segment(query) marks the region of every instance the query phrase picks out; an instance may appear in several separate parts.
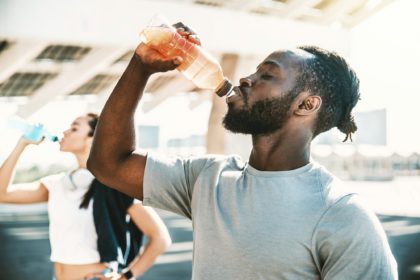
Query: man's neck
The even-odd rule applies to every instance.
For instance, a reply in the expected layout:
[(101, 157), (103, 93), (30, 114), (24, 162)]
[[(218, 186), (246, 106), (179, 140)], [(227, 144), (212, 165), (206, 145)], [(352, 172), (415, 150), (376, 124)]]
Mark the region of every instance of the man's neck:
[(312, 138), (311, 132), (300, 130), (289, 130), (283, 129), (269, 135), (259, 136), (252, 135), (253, 147), (249, 160), (249, 164), (256, 169), (264, 171), (281, 171), (292, 170), (303, 166), (309, 163), (310, 153), (310, 146)]

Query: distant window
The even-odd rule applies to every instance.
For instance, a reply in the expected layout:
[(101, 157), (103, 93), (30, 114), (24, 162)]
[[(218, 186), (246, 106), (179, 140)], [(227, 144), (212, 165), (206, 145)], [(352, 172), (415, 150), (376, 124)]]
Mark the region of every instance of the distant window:
[(66, 45), (48, 45), (34, 60), (50, 60), (58, 62), (75, 61), (80, 61), (91, 49), (90, 47), (86, 47)]
[[(363, 112), (355, 112), (355, 120), (358, 128), (354, 135), (352, 144), (384, 145), (387, 145), (387, 114), (386, 109), (380, 109)], [(327, 132), (323, 133), (316, 137), (315, 143), (320, 144), (329, 145), (340, 144), (343, 139), (344, 139), (344, 135), (335, 128)], [(346, 142), (349, 144), (351, 142)]]
[(0, 97), (19, 96), (29, 96), (31, 95), (42, 86), (49, 80), (53, 78), (58, 74), (54, 73), (47, 73), (25, 72), (19, 72), (15, 73), (3, 83), (0, 86)]

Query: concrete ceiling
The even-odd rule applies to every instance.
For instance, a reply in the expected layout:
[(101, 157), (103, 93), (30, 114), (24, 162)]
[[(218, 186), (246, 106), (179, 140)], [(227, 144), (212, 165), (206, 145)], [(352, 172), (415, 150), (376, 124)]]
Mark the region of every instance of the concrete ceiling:
[[(229, 70), (230, 78), (236, 81), (238, 77), (253, 70), (258, 60), (273, 50), (305, 44), (314, 44), (336, 50), (344, 54), (348, 53), (349, 29), (390, 3), (393, 0), (253, 0), (249, 1), (231, 0), (189, 0), (167, 1), (125, 0), (121, 1), (85, 0), (62, 1), (54, 0), (0, 0), (0, 100), (7, 97), (26, 96), (28, 101), (17, 112), (24, 117), (28, 117), (57, 96), (94, 94), (98, 96), (98, 110), (111, 91), (128, 62), (139, 39), (138, 34), (140, 29), (145, 26), (153, 14), (162, 13), (172, 21), (183, 21), (194, 28), (200, 34), (205, 47), (218, 57), (223, 66), (233, 68)], [(145, 111), (151, 110), (174, 92), (195, 92), (199, 90), (176, 71), (155, 76), (146, 90), (154, 97), (142, 105)], [(235, 63), (229, 66), (233, 56)]]

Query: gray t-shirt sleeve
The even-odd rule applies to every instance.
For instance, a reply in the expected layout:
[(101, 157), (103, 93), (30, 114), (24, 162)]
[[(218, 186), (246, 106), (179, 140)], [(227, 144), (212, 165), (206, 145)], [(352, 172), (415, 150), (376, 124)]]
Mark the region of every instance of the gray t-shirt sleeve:
[(315, 261), (321, 273), (322, 279), (330, 279), (363, 280), (382, 279), (380, 280), (398, 279), (397, 269), (397, 265), (391, 251), (384, 231), (376, 215), (362, 204), (356, 195), (347, 195), (331, 206), (324, 214), (318, 224), (313, 236), (313, 249), (315, 252)]
[(154, 153), (148, 153), (143, 183), (143, 205), (150, 206), (173, 212), (191, 219), (192, 218), (191, 207), (192, 194), (195, 182), (200, 173), (210, 159), (206, 157), (198, 158), (189, 158), (185, 159), (180, 157), (170, 157)]

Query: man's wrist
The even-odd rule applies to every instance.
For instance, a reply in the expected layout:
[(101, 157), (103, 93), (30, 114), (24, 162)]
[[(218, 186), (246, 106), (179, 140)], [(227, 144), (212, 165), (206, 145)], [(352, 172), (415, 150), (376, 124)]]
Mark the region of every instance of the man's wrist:
[[(136, 50), (132, 58), (133, 64), (136, 66), (134, 66), (137, 70), (140, 73), (148, 79), (154, 72), (149, 69), (149, 66), (144, 63), (143, 59), (139, 53), (138, 54), (137, 49)], [(140, 46), (136, 47), (139, 48), (140, 48)]]

